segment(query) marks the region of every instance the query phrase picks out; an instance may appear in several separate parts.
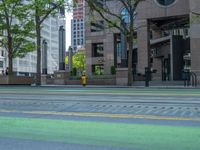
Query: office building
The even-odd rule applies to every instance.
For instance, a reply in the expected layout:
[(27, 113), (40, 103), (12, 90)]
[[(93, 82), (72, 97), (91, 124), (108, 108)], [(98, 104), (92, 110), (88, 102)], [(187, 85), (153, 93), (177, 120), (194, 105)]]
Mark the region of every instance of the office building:
[(78, 51), (79, 49), (83, 49), (85, 46), (85, 26), (84, 22), (85, 22), (84, 16), (85, 16), (84, 12), (85, 8), (85, 1), (83, 0), (78, 0), (76, 6), (73, 10), (73, 19), (71, 21), (71, 47), (72, 47), (74, 51)]
[[(194, 72), (200, 79), (200, 61), (199, 57), (200, 41), (200, 23), (197, 15), (194, 14), (200, 12), (200, 1), (196, 0), (147, 0), (142, 2), (141, 2), (135, 10), (137, 15), (135, 19), (137, 28), (136, 33), (137, 40), (133, 47), (133, 59), (134, 57), (133, 66), (134, 80), (144, 80), (145, 76), (145, 68), (148, 67), (153, 71), (152, 76), (152, 80), (159, 81), (173, 81), (182, 80), (182, 72), (187, 69), (191, 72)], [(122, 66), (123, 61), (122, 55), (124, 55), (127, 60), (128, 49), (124, 52), (124, 41), (119, 31), (115, 29), (111, 29), (105, 28), (106, 24), (101, 17), (93, 21), (89, 11), (89, 7), (86, 6), (86, 39), (87, 73), (91, 75), (94, 73), (96, 68), (100, 68), (102, 73), (106, 75), (111, 73), (110, 69), (113, 65), (117, 68)], [(111, 1), (101, 2), (109, 7), (111, 11), (117, 14), (123, 13), (124, 8), (119, 0), (112, 0)]]

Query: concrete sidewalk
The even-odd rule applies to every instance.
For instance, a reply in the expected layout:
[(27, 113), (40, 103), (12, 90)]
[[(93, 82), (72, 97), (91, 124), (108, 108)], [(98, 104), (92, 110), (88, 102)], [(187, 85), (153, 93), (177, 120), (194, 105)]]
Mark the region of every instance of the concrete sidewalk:
[[(131, 86), (124, 86), (112, 85), (114, 86), (106, 85), (88, 85), (84, 87), (85, 86), (79, 85), (61, 85), (52, 84), (48, 85), (41, 85), (41, 87), (56, 87), (71, 88), (159, 88), (174, 89), (200, 89), (200, 86), (194, 87), (190, 86), (184, 87), (186, 86), (177, 85), (169, 86), (171, 85), (165, 86), (167, 85), (151, 85), (148, 87), (143, 86), (145, 85), (141, 86), (143, 85)], [(36, 85), (32, 85), (33, 87)]]

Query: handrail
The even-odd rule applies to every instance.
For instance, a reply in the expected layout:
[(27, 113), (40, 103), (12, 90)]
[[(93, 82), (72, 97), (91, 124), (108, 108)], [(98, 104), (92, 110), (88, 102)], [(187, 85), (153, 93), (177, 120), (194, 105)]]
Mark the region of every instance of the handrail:
[(187, 73), (186, 78), (184, 80), (184, 86), (188, 86), (197, 87), (197, 77), (196, 73), (187, 71), (188, 72), (184, 72)]
[(195, 87), (197, 86), (197, 76), (194, 72), (190, 72), (190, 74), (192, 81), (192, 86)]

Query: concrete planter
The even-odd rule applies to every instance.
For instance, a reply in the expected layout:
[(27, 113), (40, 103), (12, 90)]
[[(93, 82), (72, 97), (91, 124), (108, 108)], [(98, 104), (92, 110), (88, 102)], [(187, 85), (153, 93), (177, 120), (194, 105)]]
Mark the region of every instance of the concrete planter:
[(0, 85), (30, 85), (34, 83), (33, 77), (16, 76), (0, 76)]
[(128, 77), (127, 79), (128, 75), (128, 68), (117, 68), (116, 71), (116, 85), (123, 86), (127, 86), (128, 82)]

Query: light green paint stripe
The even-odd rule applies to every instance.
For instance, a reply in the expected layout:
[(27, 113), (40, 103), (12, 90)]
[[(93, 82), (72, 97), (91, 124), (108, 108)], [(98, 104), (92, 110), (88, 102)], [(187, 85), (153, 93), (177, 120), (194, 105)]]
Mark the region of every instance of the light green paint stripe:
[(84, 89), (78, 88), (79, 89), (61, 88), (63, 87), (57, 88), (50, 88), (42, 87), (44, 88), (38, 87), (39, 88), (33, 87), (26, 87), (28, 88), (22, 87), (0, 87), (0, 93), (15, 94), (15, 93), (18, 94), (64, 94), (68, 95), (71, 94), (78, 95), (82, 94), (89, 95), (91, 94), (92, 95), (98, 94), (103, 95), (103, 94), (108, 95), (114, 95), (112, 94), (119, 95), (136, 95), (157, 96), (200, 96), (200, 89), (162, 89), (155, 88), (157, 89), (151, 88), (148, 89), (146, 88), (102, 88), (93, 89), (93, 88)]
[(10, 110), (0, 109), (0, 112), (3, 113), (17, 113), (26, 114), (43, 115), (49, 115), (66, 116), (70, 116), (87, 117), (99, 117), (110, 118), (127, 119), (142, 119), (157, 120), (161, 120), (178, 121), (189, 121), (200, 122), (200, 118), (196, 118), (178, 117), (174, 117), (160, 116), (148, 115), (144, 115), (126, 114), (118, 114), (106, 113), (88, 112), (65, 112), (47, 111), (30, 111)]
[(26, 139), (48, 141), (52, 141), (69, 143), (78, 144), (85, 144), (103, 146), (116, 148), (116, 147), (146, 150), (199, 150), (200, 144), (200, 128), (184, 127), (163, 126), (157, 125), (156, 126), (152, 125), (127, 124), (117, 123), (88, 122), (76, 121), (67, 121), (44, 119), (32, 119), (16, 118), (0, 117), (0, 137), (10, 137), (22, 139)]
[(29, 94), (33, 95), (31, 94), (46, 95), (61, 95), (59, 94), (66, 95), (107, 95), (130, 96), (162, 96), (166, 97), (171, 96), (185, 96), (189, 97), (193, 96), (196, 97), (200, 97), (200, 92), (199, 94), (193, 93), (158, 93), (160, 92), (156, 93), (120, 93), (120, 91), (116, 92), (117, 93), (111, 92), (109, 94), (108, 90), (107, 92), (99, 92), (101, 91), (97, 92), (96, 91), (80, 92), (72, 92), (68, 91), (64, 92), (65, 91), (61, 92), (51, 91), (42, 91), (44, 92), (38, 91), (34, 91), (18, 92), (20, 91), (16, 92), (10, 91), (2, 92), (1, 90), (0, 94)]

